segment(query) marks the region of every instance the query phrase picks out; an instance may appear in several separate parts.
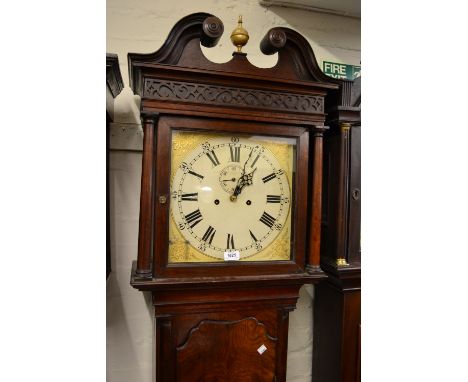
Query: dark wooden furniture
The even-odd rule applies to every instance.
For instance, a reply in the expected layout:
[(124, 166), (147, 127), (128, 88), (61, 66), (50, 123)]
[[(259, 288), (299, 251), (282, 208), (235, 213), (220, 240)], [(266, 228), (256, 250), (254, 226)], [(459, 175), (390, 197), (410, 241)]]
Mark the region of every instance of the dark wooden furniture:
[(110, 217), (109, 194), (109, 150), (110, 128), (110, 123), (113, 122), (114, 116), (114, 100), (120, 93), (124, 87), (118, 61), (118, 56), (115, 54), (111, 54), (107, 53), (106, 56), (106, 280), (111, 272), (111, 260), (110, 237)]
[[(278, 53), (278, 62), (273, 68), (261, 69), (250, 64), (243, 52), (235, 52), (231, 61), (221, 64), (211, 62), (201, 53), (200, 44), (210, 48), (216, 44), (224, 30), (222, 22), (211, 14), (197, 13), (183, 18), (174, 27), (162, 47), (153, 54), (128, 54), (130, 82), (135, 94), (141, 95), (141, 111), (144, 133), (141, 187), (138, 259), (132, 264), (131, 285), (139, 290), (152, 292), (156, 321), (156, 378), (158, 382), (189, 381), (285, 381), (289, 312), (295, 308), (300, 287), (306, 283), (317, 283), (326, 277), (320, 266), (323, 133), (326, 129), (326, 102), (332, 96), (336, 98), (341, 84), (330, 81), (320, 70), (311, 47), (299, 33), (286, 28), (272, 28), (261, 42), (261, 51), (266, 54)], [(228, 132), (243, 132), (258, 135), (279, 135), (297, 139), (297, 170), (292, 222), (294, 234), (291, 246), (292, 257), (286, 261), (191, 263), (171, 264), (168, 259), (169, 206), (172, 198), (168, 194), (170, 182), (170, 133), (175, 128), (195, 131)]]
[(327, 123), (331, 128), (326, 134), (324, 141), (324, 188), (322, 228), (322, 248), (321, 257), (322, 267), (329, 276), (327, 280), (317, 286), (315, 291), (314, 322), (313, 382), (360, 382), (360, 301), (361, 297), (360, 290), (361, 253), (360, 246), (360, 207), (361, 202), (360, 177), (360, 106), (361, 100), (360, 77), (355, 82), (335, 80), (340, 86), (339, 95), (328, 103)]

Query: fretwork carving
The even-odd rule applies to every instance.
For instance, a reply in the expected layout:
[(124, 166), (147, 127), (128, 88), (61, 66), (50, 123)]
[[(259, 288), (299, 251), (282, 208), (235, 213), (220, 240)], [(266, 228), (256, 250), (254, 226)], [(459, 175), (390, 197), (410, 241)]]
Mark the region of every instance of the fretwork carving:
[(145, 79), (144, 97), (161, 100), (178, 100), (187, 102), (218, 105), (240, 106), (265, 109), (295, 111), (305, 113), (322, 113), (324, 109), (323, 97), (281, 92), (262, 91), (262, 90), (209, 85), (153, 79)]

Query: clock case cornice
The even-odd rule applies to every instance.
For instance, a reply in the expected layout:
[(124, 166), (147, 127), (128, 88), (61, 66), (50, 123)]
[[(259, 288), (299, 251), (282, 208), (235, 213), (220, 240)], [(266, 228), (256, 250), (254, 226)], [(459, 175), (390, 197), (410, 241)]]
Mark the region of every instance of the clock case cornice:
[[(128, 58), (130, 77), (130, 86), (142, 99), (141, 107), (143, 111), (172, 114), (184, 114), (243, 119), (251, 119), (309, 126), (323, 126), (326, 118), (326, 104), (331, 92), (338, 92), (340, 84), (322, 73), (313, 52), (305, 38), (295, 31), (287, 28), (273, 28), (265, 35), (259, 47), (266, 54), (278, 53), (278, 62), (273, 68), (258, 68), (249, 62), (245, 53), (233, 53), (233, 58), (228, 62), (220, 64), (209, 61), (204, 55), (199, 45), (212, 48), (219, 41), (224, 29), (222, 22), (214, 16), (207, 13), (196, 13), (183, 18), (174, 27), (163, 45), (158, 51), (148, 54), (129, 53)], [(154, 84), (152, 93), (147, 90), (150, 83)], [(239, 112), (239, 106), (243, 107), (241, 115)]]

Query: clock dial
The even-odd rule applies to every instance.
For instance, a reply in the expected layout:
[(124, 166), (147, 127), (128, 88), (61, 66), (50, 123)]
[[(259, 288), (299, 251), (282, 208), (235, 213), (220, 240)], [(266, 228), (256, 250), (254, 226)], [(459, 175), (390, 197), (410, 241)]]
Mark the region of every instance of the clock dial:
[[(290, 242), (290, 226), (291, 194), (290, 179), (292, 175), (293, 145), (281, 139), (254, 137), (244, 137), (223, 135), (207, 137), (204, 141), (201, 134), (196, 145), (191, 145), (181, 156), (181, 162), (173, 171), (171, 186), (171, 215), (179, 237), (183, 242), (176, 243), (182, 251), (189, 252), (191, 247), (213, 261), (224, 260), (225, 251), (239, 251), (241, 260), (259, 260), (256, 255), (267, 250), (283, 233), (288, 235), (287, 242)], [(273, 152), (278, 147), (288, 155), (280, 161)], [(290, 258), (289, 245), (282, 256)], [(169, 256), (171, 261), (171, 246)]]

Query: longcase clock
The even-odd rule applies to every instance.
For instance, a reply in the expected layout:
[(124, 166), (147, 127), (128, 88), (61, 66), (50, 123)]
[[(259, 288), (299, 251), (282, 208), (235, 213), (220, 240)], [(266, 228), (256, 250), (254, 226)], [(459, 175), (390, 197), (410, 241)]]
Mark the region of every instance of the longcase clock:
[(324, 138), (324, 189), (322, 209), (322, 225), (321, 264), (328, 277), (324, 282), (319, 284), (315, 290), (314, 317), (314, 348), (312, 374), (314, 382), (359, 382), (360, 378), (361, 286), (360, 207), (361, 200), (360, 181), (360, 133), (361, 129), (360, 112), (361, 101), (360, 78), (354, 81), (331, 79), (339, 85), (339, 89), (327, 105), (327, 125), (330, 127)]
[(213, 47), (224, 31), (223, 23), (211, 14), (197, 13), (183, 18), (177, 23), (160, 49), (152, 54), (129, 54), (130, 82), (135, 94), (141, 95), (141, 111), (144, 134), (141, 189), (138, 258), (133, 264), (131, 282), (134, 288), (152, 293), (156, 322), (156, 381), (285, 381), (289, 311), (295, 309), (300, 287), (307, 283), (317, 283), (326, 277), (320, 266), (322, 167), (322, 143), (325, 126), (325, 102), (328, 93), (339, 88), (321, 73), (311, 47), (299, 33), (286, 28), (273, 28), (265, 35), (260, 48), (264, 54), (279, 53), (275, 67), (264, 69), (253, 66), (242, 51), (249, 38), (241, 20), (230, 36), (236, 49), (231, 60), (223, 64), (212, 63), (203, 56), (200, 46)]

